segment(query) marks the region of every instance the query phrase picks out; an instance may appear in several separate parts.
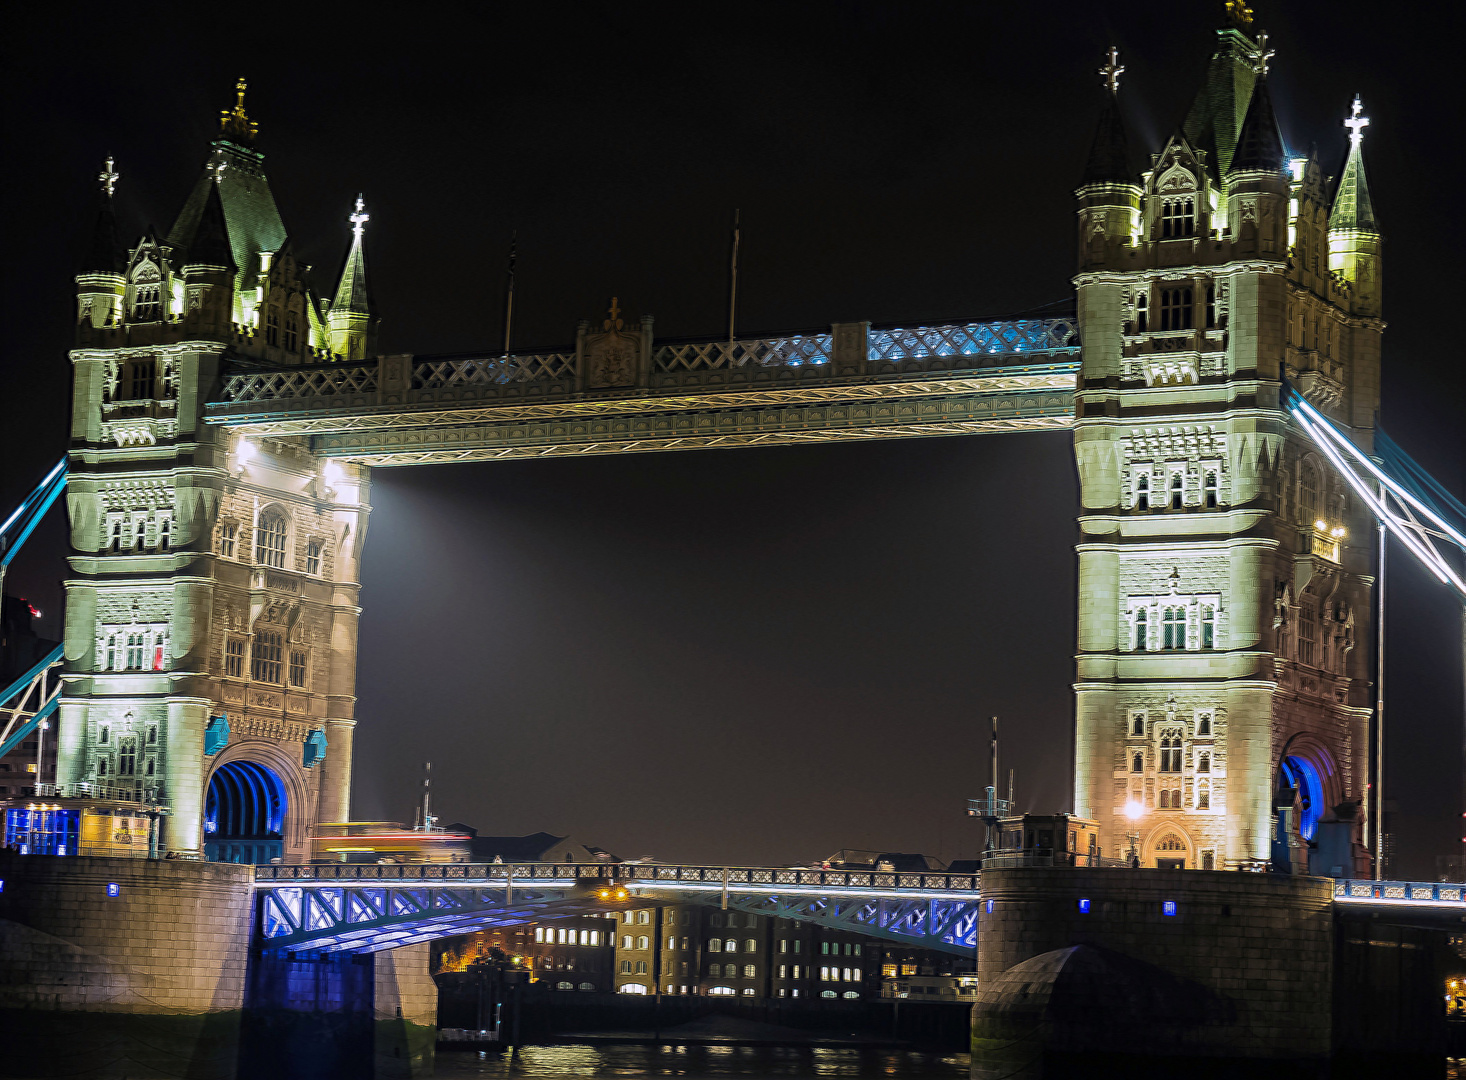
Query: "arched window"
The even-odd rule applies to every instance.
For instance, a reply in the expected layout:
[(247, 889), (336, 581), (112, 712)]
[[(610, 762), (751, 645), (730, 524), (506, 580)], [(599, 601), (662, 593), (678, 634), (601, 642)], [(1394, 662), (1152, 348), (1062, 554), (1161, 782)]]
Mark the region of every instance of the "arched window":
[(755, 965), (745, 965), (744, 970), (744, 978), (755, 978), (757, 973)]
[(1197, 727), (1197, 736), (1210, 736), (1212, 733), (1211, 729), (1212, 719), (1211, 713), (1207, 712), (1198, 714)]
[(714, 952), (721, 952), (721, 939), (711, 938), (707, 943), (709, 951)]
[(297, 350), (299, 341), (299, 323), (297, 314), (293, 311), (286, 314), (284, 325), (284, 343), (287, 350), (293, 351)]
[(1302, 463), (1300, 473), (1300, 507), (1304, 525), (1311, 528), (1319, 518), (1320, 507), (1318, 470), (1313, 462), (1305, 459)]
[(1180, 649), (1185, 648), (1185, 609), (1181, 607), (1169, 607), (1164, 610), (1163, 620), (1164, 648), (1169, 649)]
[(1184, 474), (1178, 471), (1171, 474), (1170, 478), (1169, 501), (1170, 509), (1178, 510), (1183, 508), (1184, 500)]
[(635, 974), (646, 974), (648, 971), (647, 961), (637, 961), (635, 964)]
[(104, 757), (97, 760), (97, 775), (100, 777), (108, 775), (108, 760)]
[(1219, 481), (1218, 474), (1214, 471), (1209, 471), (1205, 473), (1204, 488), (1204, 499), (1205, 505), (1208, 509), (1219, 507)]
[(284, 514), (274, 510), (269, 510), (260, 515), (256, 539), (256, 561), (261, 565), (274, 568), (284, 568), (287, 533), (287, 524)]
[(127, 635), (126, 670), (142, 670), (145, 666), (145, 636), (141, 633), (131, 633)]
[(266, 343), (271, 346), (279, 345), (280, 318), (278, 308), (272, 306), (267, 309), (266, 320)]
[(1196, 799), (1196, 808), (1199, 810), (1209, 809), (1209, 789), (1207, 785), (1203, 783), (1198, 788)]
[(724, 951), (731, 953), (736, 953), (738, 950), (738, 944), (736, 939), (727, 939), (724, 943)]
[(159, 523), (159, 550), (165, 552), (170, 551), (171, 541), (171, 520), (165, 516)]
[(641, 910), (637, 912), (637, 922), (640, 924), (647, 924), (650, 920), (650, 913), (646, 910)]
[(253, 679), (278, 684), (281, 680), (283, 641), (281, 633), (274, 631), (261, 631), (256, 634), (252, 654), (251, 674)]
[(1183, 809), (1182, 794), (1180, 789), (1172, 789), (1171, 794), (1172, 809)]
[(1210, 605), (1204, 605), (1201, 610), (1201, 648), (1209, 649), (1214, 647), (1215, 629), (1215, 608)]
[(709, 977), (718, 978), (722, 976), (722, 964), (715, 963), (710, 965), (708, 971)]
[(1203, 752), (1198, 756), (1197, 773), (1210, 773), (1210, 753)]
[(136, 748), (135, 739), (125, 738), (119, 741), (117, 774), (121, 776), (131, 776), (136, 774)]
[(1133, 717), (1132, 724), (1132, 735), (1139, 736), (1143, 736), (1145, 732), (1145, 719), (1143, 714), (1137, 714)]
[(1142, 333), (1148, 332), (1148, 294), (1147, 290), (1141, 290), (1135, 297), (1137, 332)]
[(1169, 791), (1163, 789), (1159, 794), (1159, 801), (1158, 805), (1160, 809), (1170, 809), (1170, 804)]
[(1141, 608), (1135, 613), (1136, 651), (1143, 651), (1148, 648), (1147, 637), (1147, 609)]
[(122, 541), (122, 523), (120, 520), (114, 522), (112, 526), (110, 541), (110, 551), (114, 553), (121, 551)]
[(1140, 751), (1133, 754), (1132, 763), (1132, 767), (1131, 771), (1134, 773), (1140, 773), (1144, 772), (1143, 755)]
[(650, 947), (649, 938), (643, 935), (638, 937), (636, 941), (636, 948), (639, 950), (646, 950)]
[(99, 728), (98, 741), (98, 745), (108, 745), (110, 734), (110, 730), (107, 725), (103, 725)]
[(1135, 484), (1136, 500), (1136, 509), (1141, 510), (1148, 510), (1150, 506), (1150, 478), (1148, 474), (1142, 473), (1137, 475)]
[(1168, 834), (1156, 845), (1156, 850), (1168, 852), (1182, 852), (1186, 850), (1186, 845), (1179, 837), (1174, 834)]
[(744, 943), (744, 951), (750, 953), (757, 952), (758, 947), (758, 943), (756, 939), (746, 939)]

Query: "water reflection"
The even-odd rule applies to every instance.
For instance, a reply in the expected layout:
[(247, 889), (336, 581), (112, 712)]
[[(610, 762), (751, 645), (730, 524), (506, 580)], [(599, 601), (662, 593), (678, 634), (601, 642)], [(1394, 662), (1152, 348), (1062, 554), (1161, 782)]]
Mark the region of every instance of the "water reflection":
[(862, 1078), (890, 1077), (966, 1080), (970, 1062), (967, 1054), (944, 1054), (888, 1049), (813, 1047), (766, 1047), (725, 1044), (662, 1045), (563, 1045), (526, 1047), (513, 1054), (506, 1052), (443, 1051), (438, 1053), (435, 1077), (442, 1079), (468, 1077), (684, 1077), (694, 1080), (719, 1077)]

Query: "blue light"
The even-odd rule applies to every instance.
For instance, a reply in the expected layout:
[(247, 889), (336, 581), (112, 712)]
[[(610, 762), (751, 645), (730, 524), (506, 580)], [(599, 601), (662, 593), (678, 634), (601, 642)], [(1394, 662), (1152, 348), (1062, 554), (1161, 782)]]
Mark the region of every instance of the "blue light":
[(107, 886), (107, 895), (110, 897), (117, 897), (120, 893), (120, 886), (116, 883), (109, 883)]
[(1177, 902), (1170, 900), (1162, 901), (1162, 914), (1165, 916), (1175, 916), (1177, 913)]
[(986, 913), (992, 913), (994, 901), (992, 899), (988, 899), (985, 903), (985, 909)]
[(1091, 909), (1091, 901), (1085, 897), (1077, 901), (1077, 906), (1080, 913), (1088, 914)]
[(5, 883), (3, 879), (0, 879), (0, 893), (3, 893), (4, 889), (4, 885)]
[(1298, 831), (1303, 840), (1311, 841), (1315, 838), (1317, 827), (1324, 801), (1323, 785), (1316, 767), (1305, 758), (1291, 755), (1283, 760), (1282, 767), (1291, 785), (1296, 789), (1299, 806)]

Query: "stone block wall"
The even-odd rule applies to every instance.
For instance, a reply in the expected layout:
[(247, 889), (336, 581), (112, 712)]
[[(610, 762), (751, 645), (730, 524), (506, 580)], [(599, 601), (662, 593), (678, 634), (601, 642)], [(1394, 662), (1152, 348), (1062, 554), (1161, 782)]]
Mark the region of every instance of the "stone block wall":
[[(1053, 992), (1053, 1002), (1065, 1001), (1066, 1015), (1041, 1010), (1026, 1019), (1047, 1029), (1046, 1042), (1073, 1050), (1285, 1060), (1323, 1060), (1330, 1054), (1332, 965), (1331, 880), (1228, 872), (1109, 869), (1017, 868), (984, 872), (978, 939), (980, 999), (974, 1010), (974, 1036), (999, 1036), (1002, 1025), (1020, 1020), (1016, 996), (1034, 999), (1040, 983), (1057, 986), (1068, 958), (1062, 951), (1085, 946), (1099, 958), (1119, 954), (1113, 968), (1134, 974), (1135, 981), (1172, 985), (1175, 993), (1191, 993), (1203, 1014), (1193, 1018), (1178, 1016), (1164, 1033), (1145, 1015), (1126, 1016), (1103, 1032), (1085, 1034), (1109, 1045), (1079, 1047), (1062, 1028), (1083, 1026), (1083, 1008), (1077, 1009), (1073, 986)], [(1026, 961), (1036, 974), (1016, 980), (1011, 970)], [(1040, 973), (1045, 955), (1053, 960), (1049, 974)]]

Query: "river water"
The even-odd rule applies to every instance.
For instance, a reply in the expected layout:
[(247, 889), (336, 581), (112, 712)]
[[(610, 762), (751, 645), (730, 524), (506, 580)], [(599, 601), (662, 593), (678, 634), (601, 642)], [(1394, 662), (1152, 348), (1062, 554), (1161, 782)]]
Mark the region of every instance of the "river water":
[(436, 1078), (563, 1077), (605, 1077), (760, 1078), (932, 1078), (936, 1080), (967, 1080), (969, 1055), (872, 1048), (741, 1046), (731, 1045), (605, 1044), (583, 1045), (527, 1046), (514, 1053), (493, 1051), (438, 1051), (434, 1074)]

